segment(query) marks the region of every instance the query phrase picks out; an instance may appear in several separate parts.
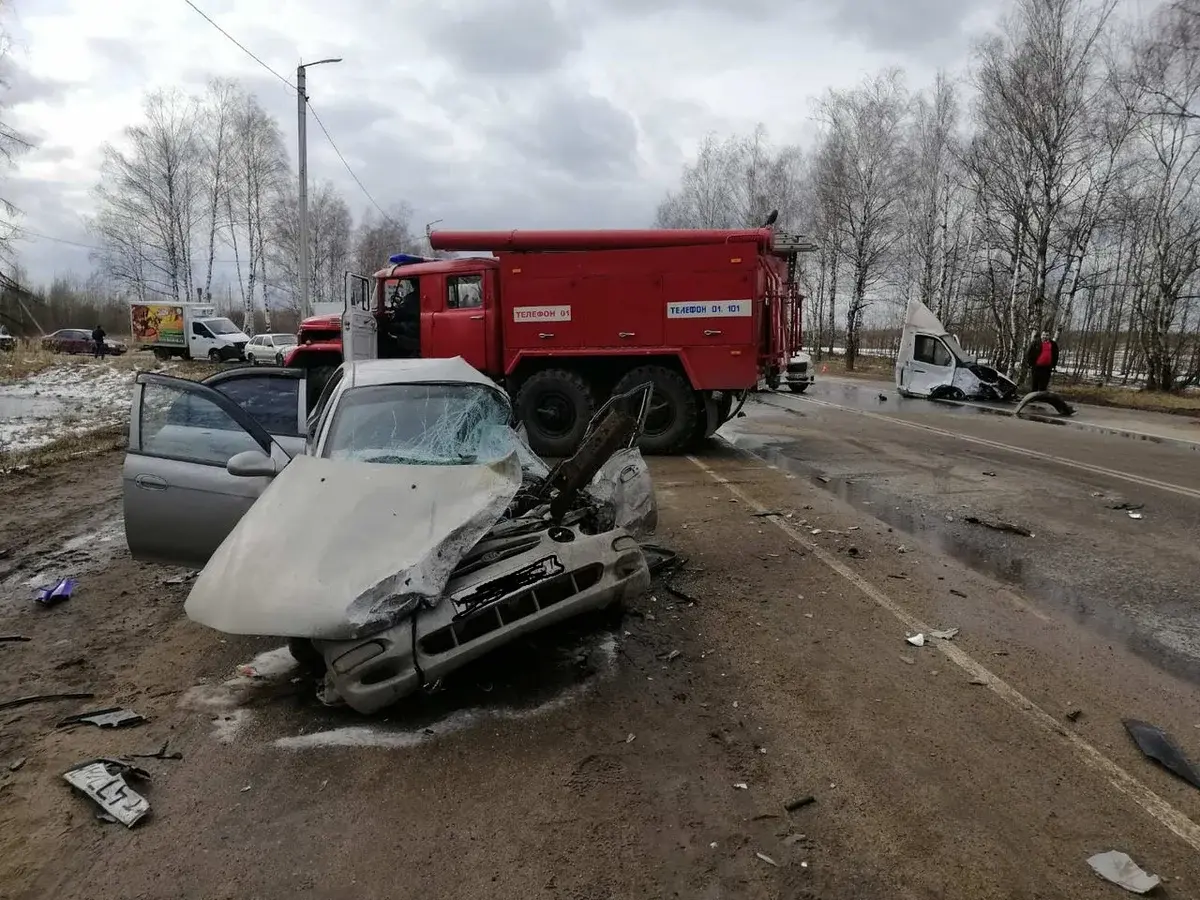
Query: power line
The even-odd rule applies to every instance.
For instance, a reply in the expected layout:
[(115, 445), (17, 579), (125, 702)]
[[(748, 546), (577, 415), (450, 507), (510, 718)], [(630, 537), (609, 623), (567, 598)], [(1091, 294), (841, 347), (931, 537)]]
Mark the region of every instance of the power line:
[(225, 37), (263, 68), (286, 85), (293, 91), (297, 90), (296, 86), (266, 63), (226, 31), (190, 0), (184, 0), (189, 6)]
[(306, 98), (306, 103), (315, 120), (331, 146), (348, 173), (368, 200), (379, 212), (386, 221), (393, 222), (392, 218), (384, 211), (354, 172), (335, 142), (313, 106)]
[[(395, 223), (374, 198), (350, 166), (310, 101), (304, 97), (307, 107), (347, 172), (368, 200), (386, 221)], [(183, 0), (223, 35), (263, 68), (290, 88), (293, 92), (298, 91), (297, 86), (285, 78), (222, 28), (190, 0)]]

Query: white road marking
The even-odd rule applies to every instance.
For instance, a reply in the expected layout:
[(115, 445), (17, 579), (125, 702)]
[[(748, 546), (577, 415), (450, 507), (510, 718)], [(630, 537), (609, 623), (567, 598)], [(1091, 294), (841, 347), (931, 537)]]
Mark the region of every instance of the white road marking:
[[(814, 404), (853, 413), (870, 418), (915, 429), (1052, 463), (1169, 492), (1200, 500), (1200, 490), (1164, 482), (1133, 474), (1064, 458), (983, 438), (970, 436), (925, 424), (913, 422), (828, 401), (805, 397), (795, 397), (800, 402)], [(759, 399), (761, 403), (788, 411), (796, 412), (788, 405), (769, 399)]]
[[(986, 683), (986, 687), (1037, 725), (1064, 738), (1088, 766), (1107, 779), (1111, 785), (1131, 799), (1157, 821), (1180, 838), (1194, 850), (1200, 851), (1200, 827), (1190, 819), (1075, 733), (1066, 729), (1057, 720), (952, 642), (939, 640), (933, 642), (936, 649), (964, 671)], [(802, 546), (828, 567), (851, 583), (878, 606), (890, 613), (911, 632), (928, 633), (931, 628), (873, 585), (790, 525), (782, 516), (768, 514), (769, 510), (739, 487), (693, 456), (687, 456), (689, 460), (730, 493), (780, 529), (794, 542)]]

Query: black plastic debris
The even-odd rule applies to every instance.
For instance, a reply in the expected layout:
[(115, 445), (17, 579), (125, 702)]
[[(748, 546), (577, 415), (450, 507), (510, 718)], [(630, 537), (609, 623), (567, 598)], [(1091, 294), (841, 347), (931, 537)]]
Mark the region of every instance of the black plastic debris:
[(0, 635), (0, 643), (19, 642), (29, 642), (31, 639), (25, 636), (17, 634), (13, 634), (9, 635)]
[(1175, 741), (1158, 727), (1139, 720), (1125, 719), (1122, 723), (1143, 754), (1195, 787), (1200, 788), (1200, 773), (1184, 754)]
[(1145, 503), (1117, 502), (1106, 505), (1108, 509), (1122, 511), (1135, 511), (1144, 509)]
[(132, 754), (129, 756), (132, 758), (167, 760), (183, 760), (183, 753), (176, 751), (168, 753), (169, 740), (163, 742), (163, 744), (158, 750), (152, 753)]
[(59, 728), (81, 724), (92, 724), (102, 728), (117, 728), (141, 724), (146, 721), (142, 715), (131, 710), (118, 707), (113, 707), (76, 714), (63, 719), (56, 724)]
[(806, 795), (785, 802), (784, 807), (786, 811), (793, 812), (816, 802), (815, 796), (811, 795)]
[(93, 699), (95, 694), (88, 692), (73, 692), (71, 693), (52, 693), (28, 696), (0, 702), (0, 711), (42, 702), (51, 702), (64, 700)]
[(966, 516), (963, 521), (969, 524), (976, 525), (1002, 532), (1015, 534), (1026, 537), (1032, 537), (1033, 535), (1031, 531), (1021, 526), (1001, 521), (987, 519), (975, 516)]

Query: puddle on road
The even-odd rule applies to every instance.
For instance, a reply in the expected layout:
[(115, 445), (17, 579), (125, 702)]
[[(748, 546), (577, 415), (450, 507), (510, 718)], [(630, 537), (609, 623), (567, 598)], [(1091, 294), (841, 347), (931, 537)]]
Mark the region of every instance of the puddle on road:
[(344, 707), (324, 707), (316, 697), (317, 681), (298, 668), (285, 647), (258, 655), (223, 683), (194, 685), (181, 699), (180, 707), (212, 715), (213, 737), (229, 744), (254, 720), (250, 707), (268, 700), (290, 698), (305, 724), (298, 733), (273, 739), (275, 747), (296, 750), (348, 747), (410, 748), (491, 722), (528, 719), (552, 713), (578, 701), (617, 670), (619, 624), (615, 612), (602, 612), (561, 624), (497, 650), (447, 677), (435, 692), (418, 692), (374, 716), (365, 716)]
[[(1015, 589), (1021, 594), (1068, 611), (1075, 620), (1121, 643), (1162, 670), (1200, 684), (1200, 630), (1188, 603), (1150, 595), (1139, 607), (1106, 601), (1102, 594), (1056, 577), (1039, 564), (1037, 539), (996, 539), (992, 532), (959, 523), (959, 512), (951, 523), (917, 501), (853, 478), (826, 476), (821, 468), (803, 461), (803, 444), (742, 430), (753, 426), (748, 419), (722, 434), (733, 447), (726, 453), (750, 453), (787, 474), (808, 479), (810, 483), (894, 529), (922, 542), (936, 552)], [(1155, 586), (1136, 584), (1124, 589), (1132, 594), (1144, 587), (1153, 592)]]

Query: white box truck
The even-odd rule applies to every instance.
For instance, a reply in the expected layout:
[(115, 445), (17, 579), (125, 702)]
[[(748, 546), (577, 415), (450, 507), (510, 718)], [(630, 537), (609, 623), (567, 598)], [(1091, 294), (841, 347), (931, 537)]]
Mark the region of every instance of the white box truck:
[(244, 361), (246, 345), (250, 339), (230, 319), (216, 315), (215, 306), (206, 304), (151, 301), (132, 301), (131, 306), (131, 332), (134, 343), (142, 349), (151, 349), (158, 358), (164, 360), (176, 356), (186, 359), (207, 359), (213, 362), (222, 362), (231, 360)]

